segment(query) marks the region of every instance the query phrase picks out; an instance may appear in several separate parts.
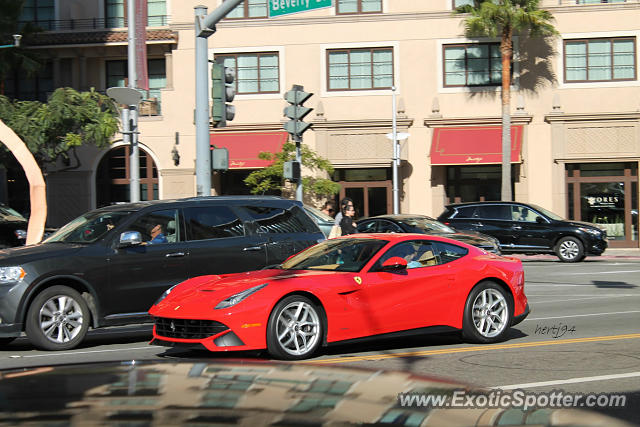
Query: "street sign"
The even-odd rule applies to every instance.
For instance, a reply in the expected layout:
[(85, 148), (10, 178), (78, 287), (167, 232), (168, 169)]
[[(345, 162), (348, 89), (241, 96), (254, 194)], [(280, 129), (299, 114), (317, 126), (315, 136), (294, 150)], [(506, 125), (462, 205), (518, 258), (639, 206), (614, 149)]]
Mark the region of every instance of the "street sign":
[(310, 10), (329, 7), (332, 5), (332, 0), (269, 0), (269, 16), (272, 17), (307, 11)]

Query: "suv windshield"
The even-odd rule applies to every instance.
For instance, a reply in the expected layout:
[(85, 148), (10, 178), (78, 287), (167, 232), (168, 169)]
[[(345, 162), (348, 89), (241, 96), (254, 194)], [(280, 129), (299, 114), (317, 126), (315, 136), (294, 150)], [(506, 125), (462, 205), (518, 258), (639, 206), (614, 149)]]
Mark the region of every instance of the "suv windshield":
[(13, 209), (7, 206), (0, 206), (0, 221), (27, 221), (26, 218), (19, 213)]
[(530, 204), (531, 207), (535, 209), (552, 219), (560, 221), (564, 221), (565, 219), (554, 213), (536, 205)]
[(91, 243), (100, 239), (119, 224), (121, 221), (133, 212), (128, 211), (119, 211), (115, 212), (89, 212), (75, 219), (68, 223), (46, 239), (43, 243), (59, 242), (64, 243)]
[(331, 239), (318, 244), (286, 261), (282, 265), (282, 269), (289, 270), (299, 270), (303, 269), (322, 270), (330, 270), (354, 272), (360, 271), (364, 266), (388, 241), (384, 240), (364, 239), (350, 238), (348, 239)]
[(422, 232), (431, 232), (433, 231), (445, 233), (455, 233), (455, 230), (443, 224), (438, 221), (428, 218), (415, 217), (417, 218), (408, 218), (397, 221), (419, 230)]

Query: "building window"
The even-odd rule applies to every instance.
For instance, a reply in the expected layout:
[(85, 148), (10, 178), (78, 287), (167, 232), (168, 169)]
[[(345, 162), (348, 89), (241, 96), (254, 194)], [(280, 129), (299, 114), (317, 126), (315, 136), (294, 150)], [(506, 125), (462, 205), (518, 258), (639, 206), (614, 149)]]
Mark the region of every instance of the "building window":
[(166, 26), (167, 22), (166, 1), (164, 0), (147, 0), (147, 26)]
[(51, 30), (55, 18), (54, 7), (54, 0), (27, 0), (24, 5), (19, 21), (22, 22), (30, 22), (40, 27), (45, 30)]
[(462, 6), (468, 5), (473, 6), (474, 4), (474, 0), (454, 0), (452, 1), (453, 5), (453, 9), (455, 9)]
[(374, 13), (378, 13), (382, 12), (382, 0), (336, 0), (336, 14), (357, 14)]
[(636, 53), (635, 36), (626, 38), (609, 38), (578, 40), (564, 40), (565, 82), (636, 80), (636, 74), (635, 66), (636, 60)]
[(444, 87), (465, 86), (496, 86), (501, 84), (502, 76), (502, 69), (500, 47), (499, 43), (483, 43), (479, 44), (453, 45), (447, 45), (443, 46), (444, 52)]
[[(127, 17), (128, 17), (126, 0), (105, 0), (105, 17), (106, 15), (105, 24), (106, 28), (121, 28), (127, 26)], [(167, 26), (166, 0), (147, 0), (147, 26)]]
[(26, 76), (22, 73), (16, 72), (4, 80), (4, 95), (10, 98), (22, 100), (36, 100), (42, 102), (46, 102), (49, 96), (54, 91), (53, 82), (53, 64), (49, 61), (42, 66), (34, 76)]
[(125, 0), (105, 0), (106, 16), (106, 28), (118, 28), (125, 27)]
[(393, 84), (393, 48), (367, 48), (365, 49), (344, 49), (327, 51), (328, 75), (328, 90), (356, 90), (379, 89), (389, 89)]
[(279, 92), (279, 75), (278, 52), (263, 52), (265, 53), (235, 54), (216, 55), (216, 60), (222, 60), (226, 67), (234, 67), (236, 74), (235, 81), (236, 89), (236, 93), (241, 94), (270, 93), (275, 93)]
[[(160, 59), (148, 59), (147, 63), (149, 84), (149, 92), (147, 98), (150, 100), (155, 101), (151, 107), (146, 104), (141, 104), (140, 109), (147, 108), (145, 111), (141, 111), (141, 115), (157, 115), (161, 114), (161, 89), (166, 88), (166, 79), (165, 58)], [(106, 61), (106, 87), (123, 87), (128, 85), (128, 66), (126, 60)]]
[(267, 0), (246, 0), (234, 8), (231, 12), (227, 14), (226, 18), (229, 19), (261, 18), (266, 18), (268, 14)]

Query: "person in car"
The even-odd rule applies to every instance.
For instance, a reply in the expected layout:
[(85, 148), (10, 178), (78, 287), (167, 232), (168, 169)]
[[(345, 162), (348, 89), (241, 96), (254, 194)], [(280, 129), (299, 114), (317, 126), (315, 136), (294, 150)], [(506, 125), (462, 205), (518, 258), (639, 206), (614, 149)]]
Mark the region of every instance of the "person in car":
[(325, 203), (322, 209), (322, 212), (332, 217), (335, 215), (335, 202), (331, 200), (330, 200), (326, 202)]
[(156, 224), (151, 228), (149, 233), (151, 237), (150, 241), (145, 242), (148, 244), (152, 244), (167, 243), (168, 241), (163, 231), (163, 228), (161, 224)]

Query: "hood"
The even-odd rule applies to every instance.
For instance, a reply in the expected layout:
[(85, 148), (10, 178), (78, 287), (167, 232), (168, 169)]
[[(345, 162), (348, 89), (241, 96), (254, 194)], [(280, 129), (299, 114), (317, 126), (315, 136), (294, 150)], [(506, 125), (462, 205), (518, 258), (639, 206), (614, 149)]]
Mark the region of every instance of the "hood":
[(578, 227), (585, 227), (594, 228), (600, 230), (604, 230), (596, 224), (582, 221), (568, 220), (564, 220), (566, 221), (561, 221), (569, 225), (570, 225)]
[[(462, 382), (415, 375), (409, 372), (389, 371), (311, 364), (227, 359), (223, 361), (153, 362), (138, 361), (50, 366), (2, 372), (0, 384), (0, 419), (11, 420), (11, 425), (44, 425), (48, 422), (67, 425), (80, 425), (90, 420), (96, 425), (134, 424), (176, 426), (193, 424), (204, 425), (311, 425), (319, 426), (406, 425), (402, 417), (412, 416), (415, 426), (429, 418), (429, 425), (487, 425), (489, 420), (530, 420), (535, 416), (536, 424), (548, 426), (565, 425), (582, 425), (620, 427), (632, 424), (594, 412), (574, 408), (533, 411), (515, 407), (478, 410), (422, 406), (400, 407), (399, 399), (420, 392), (425, 395), (450, 396), (456, 391), (476, 394), (485, 391)], [(524, 425), (524, 421), (508, 423), (513, 426)]]
[(16, 265), (54, 257), (64, 257), (71, 256), (86, 245), (78, 244), (54, 243), (40, 243), (33, 245), (16, 247), (0, 250), (0, 264), (5, 265)]

